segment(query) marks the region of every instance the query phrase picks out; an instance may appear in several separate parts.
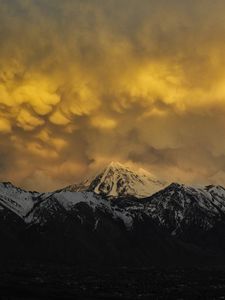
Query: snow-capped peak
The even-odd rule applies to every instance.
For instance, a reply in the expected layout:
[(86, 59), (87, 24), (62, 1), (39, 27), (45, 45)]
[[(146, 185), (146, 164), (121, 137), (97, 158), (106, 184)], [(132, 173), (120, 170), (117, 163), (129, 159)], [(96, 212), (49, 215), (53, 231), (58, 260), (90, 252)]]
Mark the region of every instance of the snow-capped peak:
[(79, 184), (75, 184), (65, 188), (61, 191), (79, 192), (86, 191), (91, 191), (102, 196), (111, 198), (129, 196), (133, 196), (137, 198), (143, 198), (151, 195), (163, 188), (167, 184), (164, 182), (159, 180), (153, 175), (147, 171), (141, 168), (136, 170), (126, 165), (113, 161), (106, 167), (96, 175), (94, 177), (87, 179)]
[(100, 194), (109, 197), (114, 197), (133, 196), (139, 198), (143, 198), (149, 196), (163, 188), (166, 184), (158, 180), (153, 175), (146, 171), (142, 169), (134, 170), (129, 167), (118, 162), (111, 162), (92, 182), (90, 185), (90, 190), (94, 191), (96, 194)]

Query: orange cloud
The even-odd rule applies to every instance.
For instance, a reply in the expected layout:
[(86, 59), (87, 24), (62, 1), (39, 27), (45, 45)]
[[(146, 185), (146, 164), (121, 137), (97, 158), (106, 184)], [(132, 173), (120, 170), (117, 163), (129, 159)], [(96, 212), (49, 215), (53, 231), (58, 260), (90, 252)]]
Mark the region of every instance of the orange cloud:
[(1, 33), (0, 64), (0, 137), (1, 145), (0, 160), (2, 180), (11, 180), (26, 187), (46, 190), (71, 183), (78, 180), (87, 173), (92, 172), (110, 160), (119, 160), (144, 167), (157, 173), (168, 181), (175, 180), (198, 183), (222, 182), (225, 171), (225, 123), (224, 119), (225, 105), (224, 37), (225, 33), (224, 9), (225, 3), (218, 0), (191, 1), (179, 0), (166, 1), (141, 0), (105, 1), (101, 0), (49, 1), (1, 1), (0, 22)]

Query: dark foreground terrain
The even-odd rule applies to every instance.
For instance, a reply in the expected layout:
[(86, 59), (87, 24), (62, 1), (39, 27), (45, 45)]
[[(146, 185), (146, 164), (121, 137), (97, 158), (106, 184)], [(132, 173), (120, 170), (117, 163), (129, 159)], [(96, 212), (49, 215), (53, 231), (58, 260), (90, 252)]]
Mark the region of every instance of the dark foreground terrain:
[(225, 267), (216, 267), (208, 268), (204, 267), (188, 268), (147, 268), (137, 269), (121, 268), (96, 270), (92, 269), (88, 270), (77, 269), (76, 267), (62, 265), (58, 266), (39, 264), (20, 264), (12, 262), (1, 266), (0, 279), (0, 300), (12, 300), (19, 299), (24, 300), (55, 299), (225, 299)]

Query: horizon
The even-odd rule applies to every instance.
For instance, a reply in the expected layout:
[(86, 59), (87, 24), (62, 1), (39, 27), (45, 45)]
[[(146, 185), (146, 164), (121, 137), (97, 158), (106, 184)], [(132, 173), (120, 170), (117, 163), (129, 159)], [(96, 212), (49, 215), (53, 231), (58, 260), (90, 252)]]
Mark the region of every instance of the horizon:
[[(111, 167), (117, 167), (118, 166), (125, 170), (127, 169), (138, 175), (143, 175), (153, 179), (154, 180), (161, 182), (163, 184), (161, 188), (157, 191), (163, 190), (173, 184), (183, 185), (187, 187), (200, 188), (205, 188), (210, 186), (221, 187), (225, 189), (225, 186), (218, 184), (207, 183), (206, 185), (205, 183), (199, 184), (193, 184), (191, 185), (178, 180), (177, 181), (173, 181), (172, 177), (170, 181), (165, 181), (161, 178), (159, 178), (154, 174), (143, 168), (139, 166), (138, 167), (127, 163), (123, 164), (117, 161), (111, 161), (111, 162), (94, 172), (89, 176), (86, 176), (75, 182), (71, 182), (66, 185), (62, 186), (59, 186), (52, 190), (37, 190), (39, 189), (31, 190), (26, 188), (22, 186), (17, 185), (12, 181), (0, 181), (0, 184), (8, 184), (12, 185), (12, 186), (23, 190), (29, 192), (35, 192), (39, 194), (46, 193), (53, 193), (57, 191), (63, 190), (63, 189), (86, 183), (88, 182), (87, 188), (100, 174), (107, 172), (107, 169)], [(149, 195), (151, 195), (151, 190), (150, 193)], [(156, 193), (158, 192), (153, 192)]]

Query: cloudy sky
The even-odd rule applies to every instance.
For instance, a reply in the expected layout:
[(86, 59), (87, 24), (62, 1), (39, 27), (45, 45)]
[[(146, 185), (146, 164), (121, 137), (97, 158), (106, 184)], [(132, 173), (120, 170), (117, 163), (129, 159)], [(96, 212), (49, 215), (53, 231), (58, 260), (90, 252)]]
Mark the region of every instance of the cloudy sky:
[(187, 183), (204, 184), (213, 183), (225, 185), (225, 1), (219, 0), (62, 0), (0, 0), (0, 181), (10, 181), (25, 188), (39, 190), (49, 190), (73, 183), (100, 168), (112, 160), (143, 167), (160, 177), (169, 181), (181, 181)]

